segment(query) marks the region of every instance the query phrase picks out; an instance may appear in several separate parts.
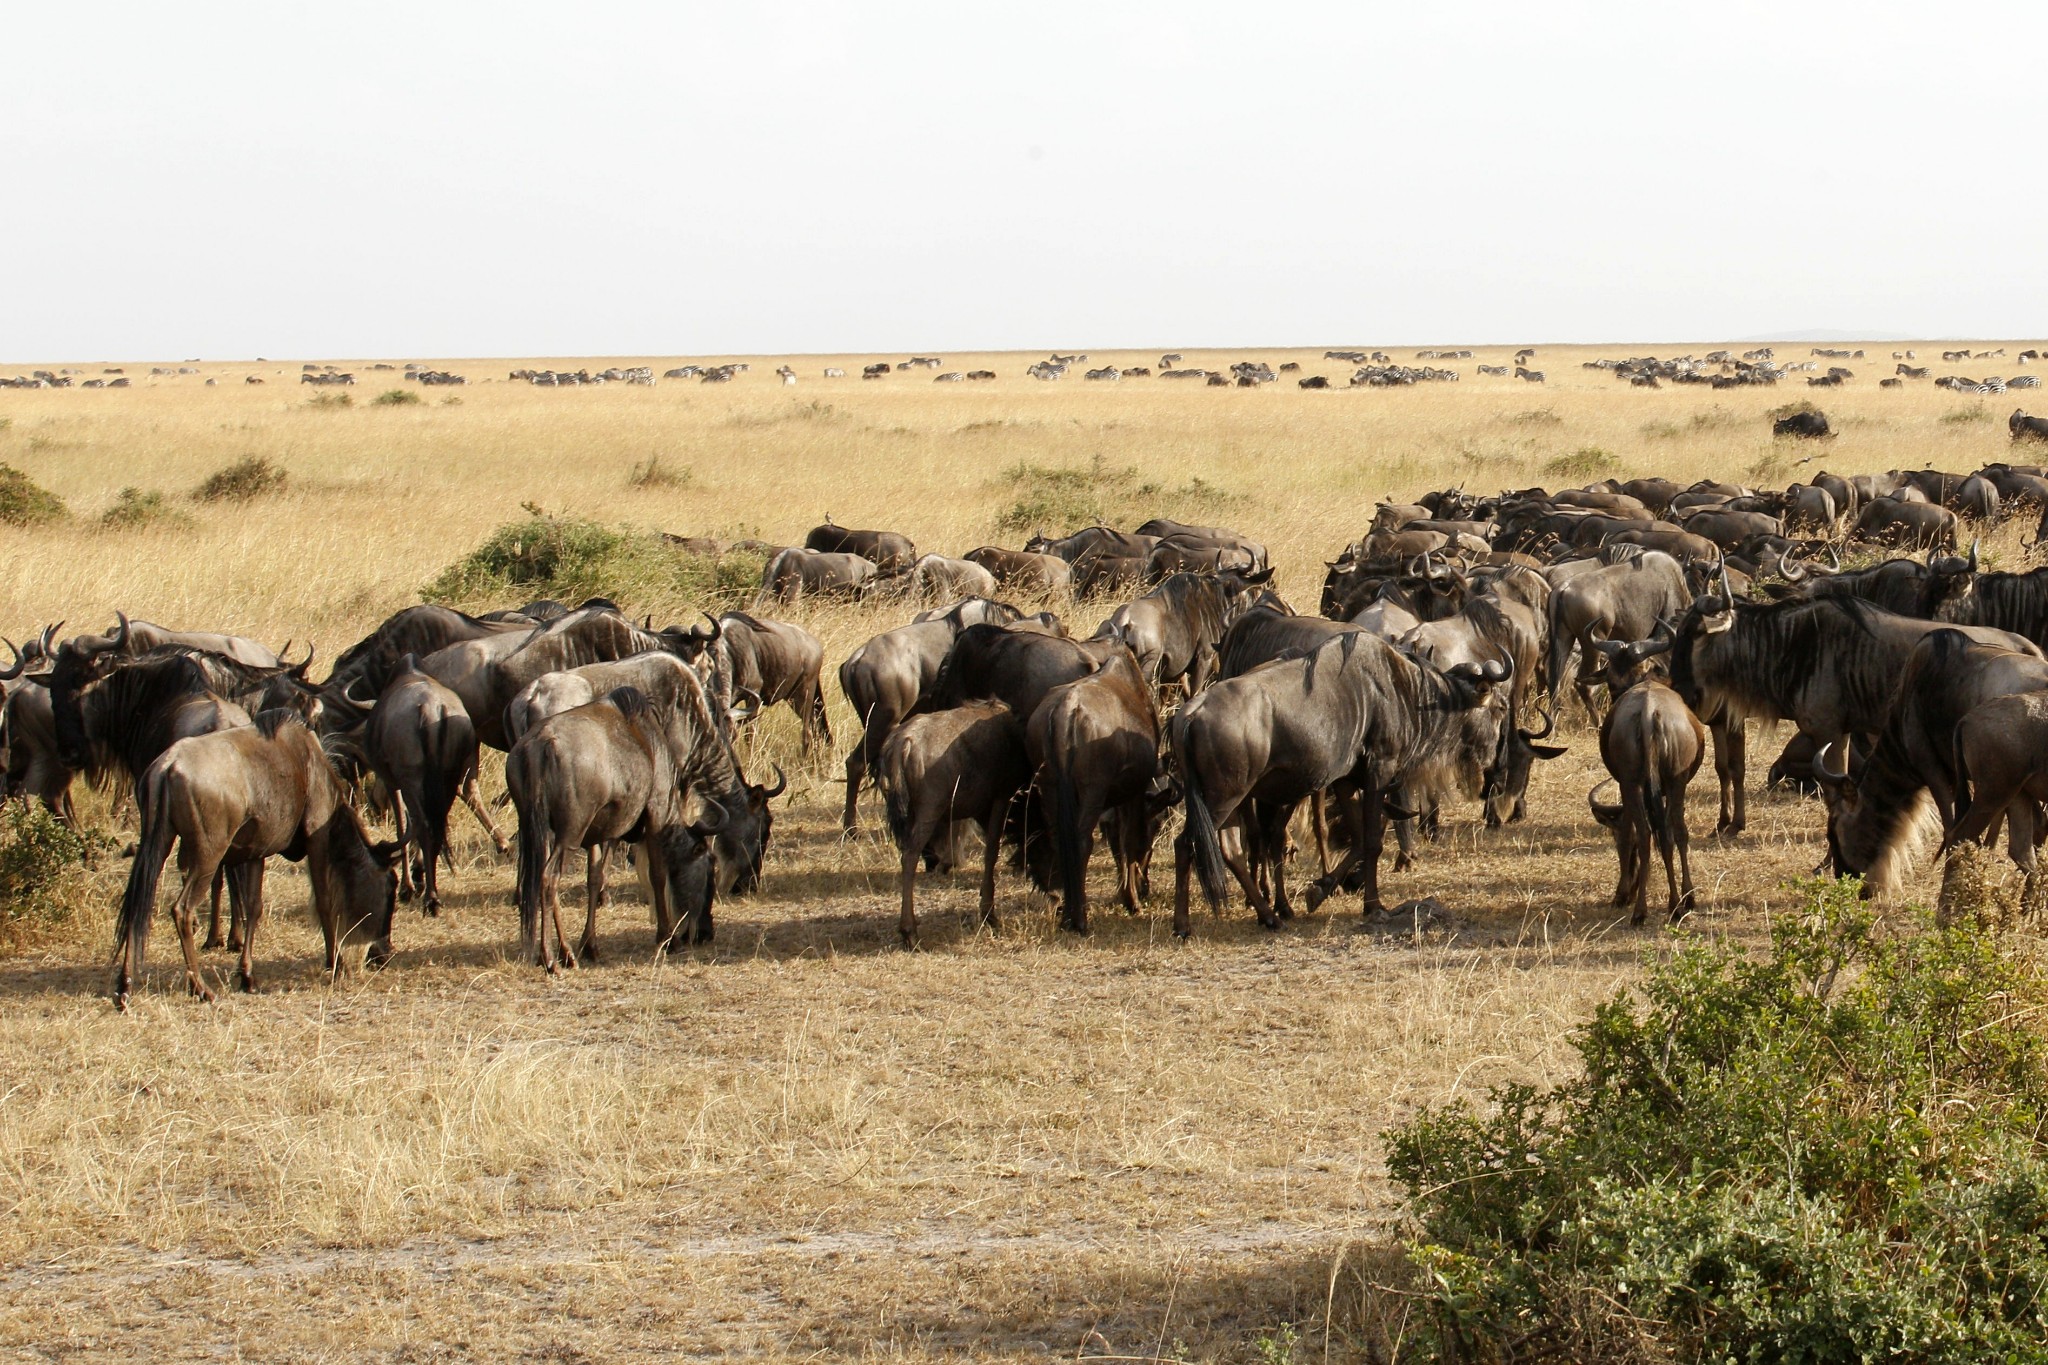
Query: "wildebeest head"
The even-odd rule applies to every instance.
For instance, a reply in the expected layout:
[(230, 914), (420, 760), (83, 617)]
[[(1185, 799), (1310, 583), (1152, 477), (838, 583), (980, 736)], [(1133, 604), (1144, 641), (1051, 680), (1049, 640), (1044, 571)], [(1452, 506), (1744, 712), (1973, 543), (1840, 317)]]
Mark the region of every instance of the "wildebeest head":
[(327, 840), (322, 897), (336, 915), (335, 940), (336, 944), (367, 944), (369, 964), (381, 967), (391, 956), (390, 936), (398, 889), (397, 866), (404, 846), (398, 841), (370, 842), (354, 809), (344, 803), (337, 805), (323, 836)]
[(128, 652), (130, 625), (124, 613), (117, 612), (118, 627), (107, 635), (82, 635), (57, 647), (50, 670), (35, 680), (50, 689), (58, 757), (66, 767), (80, 771), (90, 764), (89, 748), (79, 697), (83, 689), (104, 675), (114, 660)]
[(1930, 556), (1927, 562), (1927, 571), (1920, 584), (1919, 615), (1931, 620), (1955, 620), (1967, 618), (1969, 604), (1975, 595), (1980, 561), (1980, 542), (1973, 540), (1967, 556)]
[(738, 853), (739, 868), (733, 883), (734, 894), (744, 894), (758, 889), (773, 822), (770, 801), (786, 792), (788, 779), (779, 765), (773, 765), (776, 777), (773, 787), (745, 782), (746, 802), (754, 834), (732, 852)]
[(1543, 722), (1541, 729), (1531, 730), (1516, 724), (1504, 725), (1497, 758), (1485, 774), (1482, 793), (1486, 806), (1486, 823), (1491, 829), (1524, 816), (1527, 787), (1536, 761), (1558, 758), (1568, 751), (1566, 746), (1540, 743), (1554, 732), (1555, 711), (1538, 710)]

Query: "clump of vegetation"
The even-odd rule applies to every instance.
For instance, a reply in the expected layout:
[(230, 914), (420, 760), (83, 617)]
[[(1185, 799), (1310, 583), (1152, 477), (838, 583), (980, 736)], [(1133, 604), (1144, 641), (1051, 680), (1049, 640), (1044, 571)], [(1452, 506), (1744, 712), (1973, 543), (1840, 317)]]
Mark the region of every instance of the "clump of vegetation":
[(995, 528), (1002, 533), (1044, 531), (1049, 534), (1061, 534), (1090, 525), (1132, 526), (1158, 516), (1181, 518), (1215, 511), (1239, 500), (1233, 493), (1196, 475), (1175, 488), (1144, 479), (1134, 466), (1110, 466), (1098, 453), (1087, 467), (1050, 467), (1021, 462), (1002, 471), (1000, 482), (1013, 491), (1014, 499), (995, 518)]
[(345, 409), (353, 406), (353, 398), (350, 393), (339, 391), (326, 391), (316, 393), (306, 401), (306, 406), (315, 409)]
[(392, 389), (379, 394), (372, 402), (372, 406), (391, 407), (421, 404), (422, 400), (418, 393), (403, 389)]
[(1543, 427), (1562, 425), (1563, 420), (1552, 408), (1546, 407), (1503, 416), (1500, 420), (1505, 423), (1513, 425)]
[(0, 523), (23, 527), (38, 525), (63, 519), (68, 513), (62, 499), (34, 482), (28, 475), (10, 465), (0, 464)]
[(1590, 480), (1605, 477), (1617, 471), (1620, 463), (1611, 451), (1596, 446), (1588, 446), (1547, 460), (1542, 467), (1545, 475), (1557, 478)]
[(768, 427), (793, 422), (816, 423), (831, 423), (845, 420), (845, 415), (831, 404), (815, 400), (790, 403), (765, 412), (751, 413), (734, 413), (725, 421), (728, 426), (744, 428)]
[(714, 558), (687, 553), (651, 532), (549, 513), (534, 503), (526, 503), (526, 518), (500, 526), (477, 547), (422, 587), (425, 601), (495, 607), (540, 596), (573, 603), (597, 594), (682, 616), (703, 607), (723, 608), (743, 606), (759, 588), (764, 557), (739, 551)]
[(114, 504), (101, 514), (101, 526), (111, 529), (133, 529), (151, 525), (174, 525), (186, 523), (191, 519), (181, 510), (169, 504), (162, 492), (130, 486), (121, 489)]
[(203, 502), (239, 502), (279, 493), (286, 487), (288, 476), (285, 470), (265, 457), (252, 455), (228, 465), (208, 476), (194, 491), (195, 500)]
[(0, 919), (13, 937), (20, 932), (59, 923), (68, 917), (73, 906), (85, 900), (87, 864), (112, 847), (112, 841), (100, 833), (81, 833), (60, 823), (39, 804), (25, 802), (8, 805), (0, 819)]
[(1654, 421), (1643, 424), (1640, 428), (1641, 434), (1648, 439), (1669, 440), (1685, 434), (1686, 429), (1670, 421)]
[(1952, 410), (1942, 415), (1939, 420), (1945, 425), (1968, 425), (1992, 421), (1993, 415), (1985, 405), (1980, 402), (1968, 406)]
[(647, 460), (634, 465), (627, 479), (628, 486), (638, 489), (677, 489), (688, 487), (694, 480), (693, 470), (688, 466), (663, 465), (658, 455), (650, 455)]
[(1409, 1249), (1422, 1274), (1427, 1354), (1478, 1362), (1512, 1358), (1955, 1362), (2048, 1359), (2048, 1128), (2048, 1046), (2036, 1028), (2048, 994), (2041, 958), (1968, 924), (1940, 928), (1920, 911), (1886, 930), (1850, 881), (1805, 883), (1803, 910), (1776, 920), (1767, 957), (1695, 941), (1653, 971), (1637, 998), (1623, 993), (1599, 1008), (1577, 1037), (1584, 1075), (1554, 1088), (1497, 1087), (1484, 1113), (1460, 1103), (1427, 1111), (1388, 1134), (1390, 1172), (1406, 1190), (1422, 1234)]
[(1780, 405), (1769, 410), (1766, 415), (1774, 421), (1797, 415), (1819, 412), (1819, 408), (1810, 400), (1801, 399)]
[(1788, 457), (1780, 449), (1766, 449), (1744, 469), (1744, 477), (1751, 485), (1770, 482), (1786, 472), (1789, 464)]

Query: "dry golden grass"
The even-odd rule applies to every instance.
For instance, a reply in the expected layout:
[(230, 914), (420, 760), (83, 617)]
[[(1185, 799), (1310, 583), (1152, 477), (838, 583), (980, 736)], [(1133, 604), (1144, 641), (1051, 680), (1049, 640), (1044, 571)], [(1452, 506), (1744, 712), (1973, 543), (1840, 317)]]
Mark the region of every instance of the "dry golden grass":
[[(391, 968), (329, 986), (304, 916), (274, 918), (259, 956), (267, 993), (204, 1008), (176, 994), (164, 951), (131, 1016), (109, 1010), (103, 961), (124, 862), (102, 865), (91, 902), (0, 968), (0, 1258), (7, 1270), (0, 1345), (28, 1358), (619, 1359), (664, 1355), (1257, 1357), (1358, 1358), (1399, 1332), (1398, 1299), (1372, 1293), (1399, 1230), (1376, 1133), (1420, 1104), (1561, 1070), (1575, 1023), (1671, 936), (1631, 930), (1606, 907), (1614, 856), (1583, 804), (1599, 763), (1585, 731), (1567, 726), (1572, 755), (1539, 771), (1528, 824), (1488, 835), (1465, 809), (1413, 870), (1388, 874), (1389, 900), (1434, 892), (1453, 907), (1457, 931), (1422, 942), (1365, 933), (1342, 907), (1266, 936), (1247, 917), (1198, 918), (1194, 944), (1174, 945), (1165, 923), (1169, 855), (1148, 917), (1103, 916), (1086, 942), (1055, 936), (1038, 901), (1006, 879), (1000, 935), (971, 929), (972, 879), (934, 881), (921, 894), (927, 952), (895, 949), (893, 854), (875, 833), (838, 839), (838, 757), (857, 731), (832, 687), (837, 755), (802, 766), (786, 712), (764, 720), (752, 761), (781, 760), (797, 777), (760, 896), (721, 904), (716, 948), (654, 967), (647, 916), (629, 891), (602, 922), (603, 965), (551, 982), (511, 957), (510, 872), (458, 810), (458, 868), (441, 921), (401, 913)], [(1033, 383), (1018, 356), (947, 357), (1007, 376), (984, 386), (813, 377), (862, 358), (806, 357), (790, 390), (761, 362), (734, 384), (552, 391), (480, 380), (526, 362), (440, 362), (473, 382), (401, 409), (366, 406), (387, 383), (360, 365), (356, 406), (319, 410), (291, 366), (221, 366), (120, 391), (0, 391), (0, 456), (68, 499), (69, 523), (7, 535), (0, 626), (13, 638), (58, 617), (95, 629), (119, 606), (150, 619), (312, 641), (330, 659), (523, 504), (660, 529), (793, 540), (827, 512), (955, 553), (993, 540), (1014, 465), (1119, 468), (1270, 544), (1286, 594), (1312, 608), (1322, 559), (1362, 530), (1374, 498), (1462, 480), (1479, 489), (1548, 481), (1545, 463), (1599, 447), (1618, 472), (1788, 480), (1804, 450), (1773, 447), (1763, 413), (1808, 391), (1632, 390), (1578, 364), (1608, 349), (1543, 348), (1547, 387), (1487, 378), (1405, 391), (1214, 390), (1159, 381)], [(1852, 389), (1815, 395), (1843, 431), (1820, 461), (1841, 472), (1905, 465), (1971, 466), (2006, 452), (2003, 421), (1943, 421), (1972, 402), (1933, 389), (1877, 390), (1883, 361)], [(1740, 844), (1695, 840), (1704, 907), (1686, 932), (1754, 937), (1821, 852), (1813, 804), (1763, 796)], [(284, 493), (244, 504), (194, 503), (185, 495), (218, 467), (257, 454), (289, 471)], [(800, 608), (827, 642), (828, 667), (907, 608)], [(163, 490), (190, 520), (158, 529), (100, 529), (97, 519), (126, 486)], [(692, 475), (682, 486), (635, 486), (632, 472), (651, 458)], [(1350, 367), (1305, 353), (1260, 352), (1341, 378)], [(273, 903), (303, 905), (297, 872), (276, 869)], [(1694, 829), (1711, 827), (1712, 779), (1693, 788)], [(653, 599), (627, 605), (680, 619), (695, 603)]]

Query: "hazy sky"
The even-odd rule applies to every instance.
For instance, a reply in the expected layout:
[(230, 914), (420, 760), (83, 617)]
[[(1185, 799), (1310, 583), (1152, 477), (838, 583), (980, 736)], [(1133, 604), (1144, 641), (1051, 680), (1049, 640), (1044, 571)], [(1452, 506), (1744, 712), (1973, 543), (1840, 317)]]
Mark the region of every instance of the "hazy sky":
[(902, 352), (1000, 348), (1724, 339), (1802, 328), (2031, 339), (2048, 332), (2043, 4), (1715, 4), (1002, 4), (285, 4), (9, 6), (0, 171), (0, 359)]

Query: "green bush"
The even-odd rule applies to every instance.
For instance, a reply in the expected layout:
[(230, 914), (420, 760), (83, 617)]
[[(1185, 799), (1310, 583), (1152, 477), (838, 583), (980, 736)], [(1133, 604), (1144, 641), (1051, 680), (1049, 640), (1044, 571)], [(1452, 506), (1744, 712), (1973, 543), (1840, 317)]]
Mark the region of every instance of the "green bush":
[(38, 485), (26, 474), (10, 465), (0, 464), (0, 523), (24, 527), (60, 520), (67, 516), (67, 508), (61, 498)]
[(1652, 972), (1638, 999), (1622, 994), (1598, 1009), (1577, 1040), (1585, 1075), (1554, 1088), (1501, 1087), (1484, 1114), (1462, 1104), (1427, 1111), (1388, 1134), (1390, 1173), (1405, 1187), (1422, 1232), (1410, 1252), (1426, 1274), (1427, 1349), (1461, 1360), (1654, 1358), (1687, 1361), (2044, 1361), (2048, 1351), (2048, 1052), (2032, 1024), (2048, 1003), (2048, 979), (2034, 954), (1970, 926), (1938, 928), (1916, 911), (1904, 930), (1880, 931), (1852, 881), (1806, 883), (1804, 911), (1777, 921), (1768, 957), (1696, 942)]
[(0, 819), (0, 916), (17, 928), (36, 923), (47, 924), (64, 921), (85, 886), (85, 864), (112, 846), (104, 835), (78, 833), (56, 820), (39, 804), (20, 802), (8, 805)]
[(1620, 461), (1610, 452), (1598, 446), (1588, 446), (1547, 460), (1542, 467), (1546, 475), (1559, 478), (1592, 480), (1604, 477), (1617, 471)]
[(305, 405), (314, 409), (345, 409), (353, 406), (353, 396), (346, 392), (332, 391), (315, 393)]
[(714, 559), (686, 553), (653, 533), (551, 514), (527, 503), (527, 518), (498, 527), (474, 550), (446, 568), (421, 590), (427, 601), (496, 607), (543, 596), (573, 603), (596, 594), (682, 615), (703, 607), (720, 608), (745, 605), (759, 588), (764, 557), (736, 551)]
[(265, 457), (249, 456), (210, 474), (193, 493), (194, 498), (201, 502), (244, 501), (283, 491), (288, 479), (287, 472)]
[(371, 401), (373, 406), (390, 407), (421, 404), (422, 400), (418, 393), (402, 389), (393, 389), (381, 393)]
[(1135, 466), (1110, 466), (1098, 454), (1087, 467), (1048, 467), (1021, 462), (1002, 471), (998, 481), (1012, 492), (1014, 500), (995, 517), (995, 530), (1005, 533), (1043, 532), (1056, 537), (1090, 525), (1134, 526), (1159, 515), (1180, 518), (1212, 513), (1237, 501), (1234, 494), (1195, 475), (1175, 489), (1142, 478)]
[(694, 471), (687, 466), (663, 465), (659, 456), (652, 455), (644, 462), (636, 463), (629, 474), (627, 482), (629, 486), (638, 489), (684, 488), (694, 481)]
[(1942, 415), (1939, 420), (1946, 425), (1968, 425), (1992, 421), (1993, 415), (1986, 405), (1980, 402), (1969, 406), (1952, 410)]
[(101, 525), (109, 529), (132, 529), (156, 524), (177, 525), (191, 520), (184, 512), (168, 504), (162, 492), (129, 486), (121, 489), (114, 504), (103, 512), (100, 518)]

